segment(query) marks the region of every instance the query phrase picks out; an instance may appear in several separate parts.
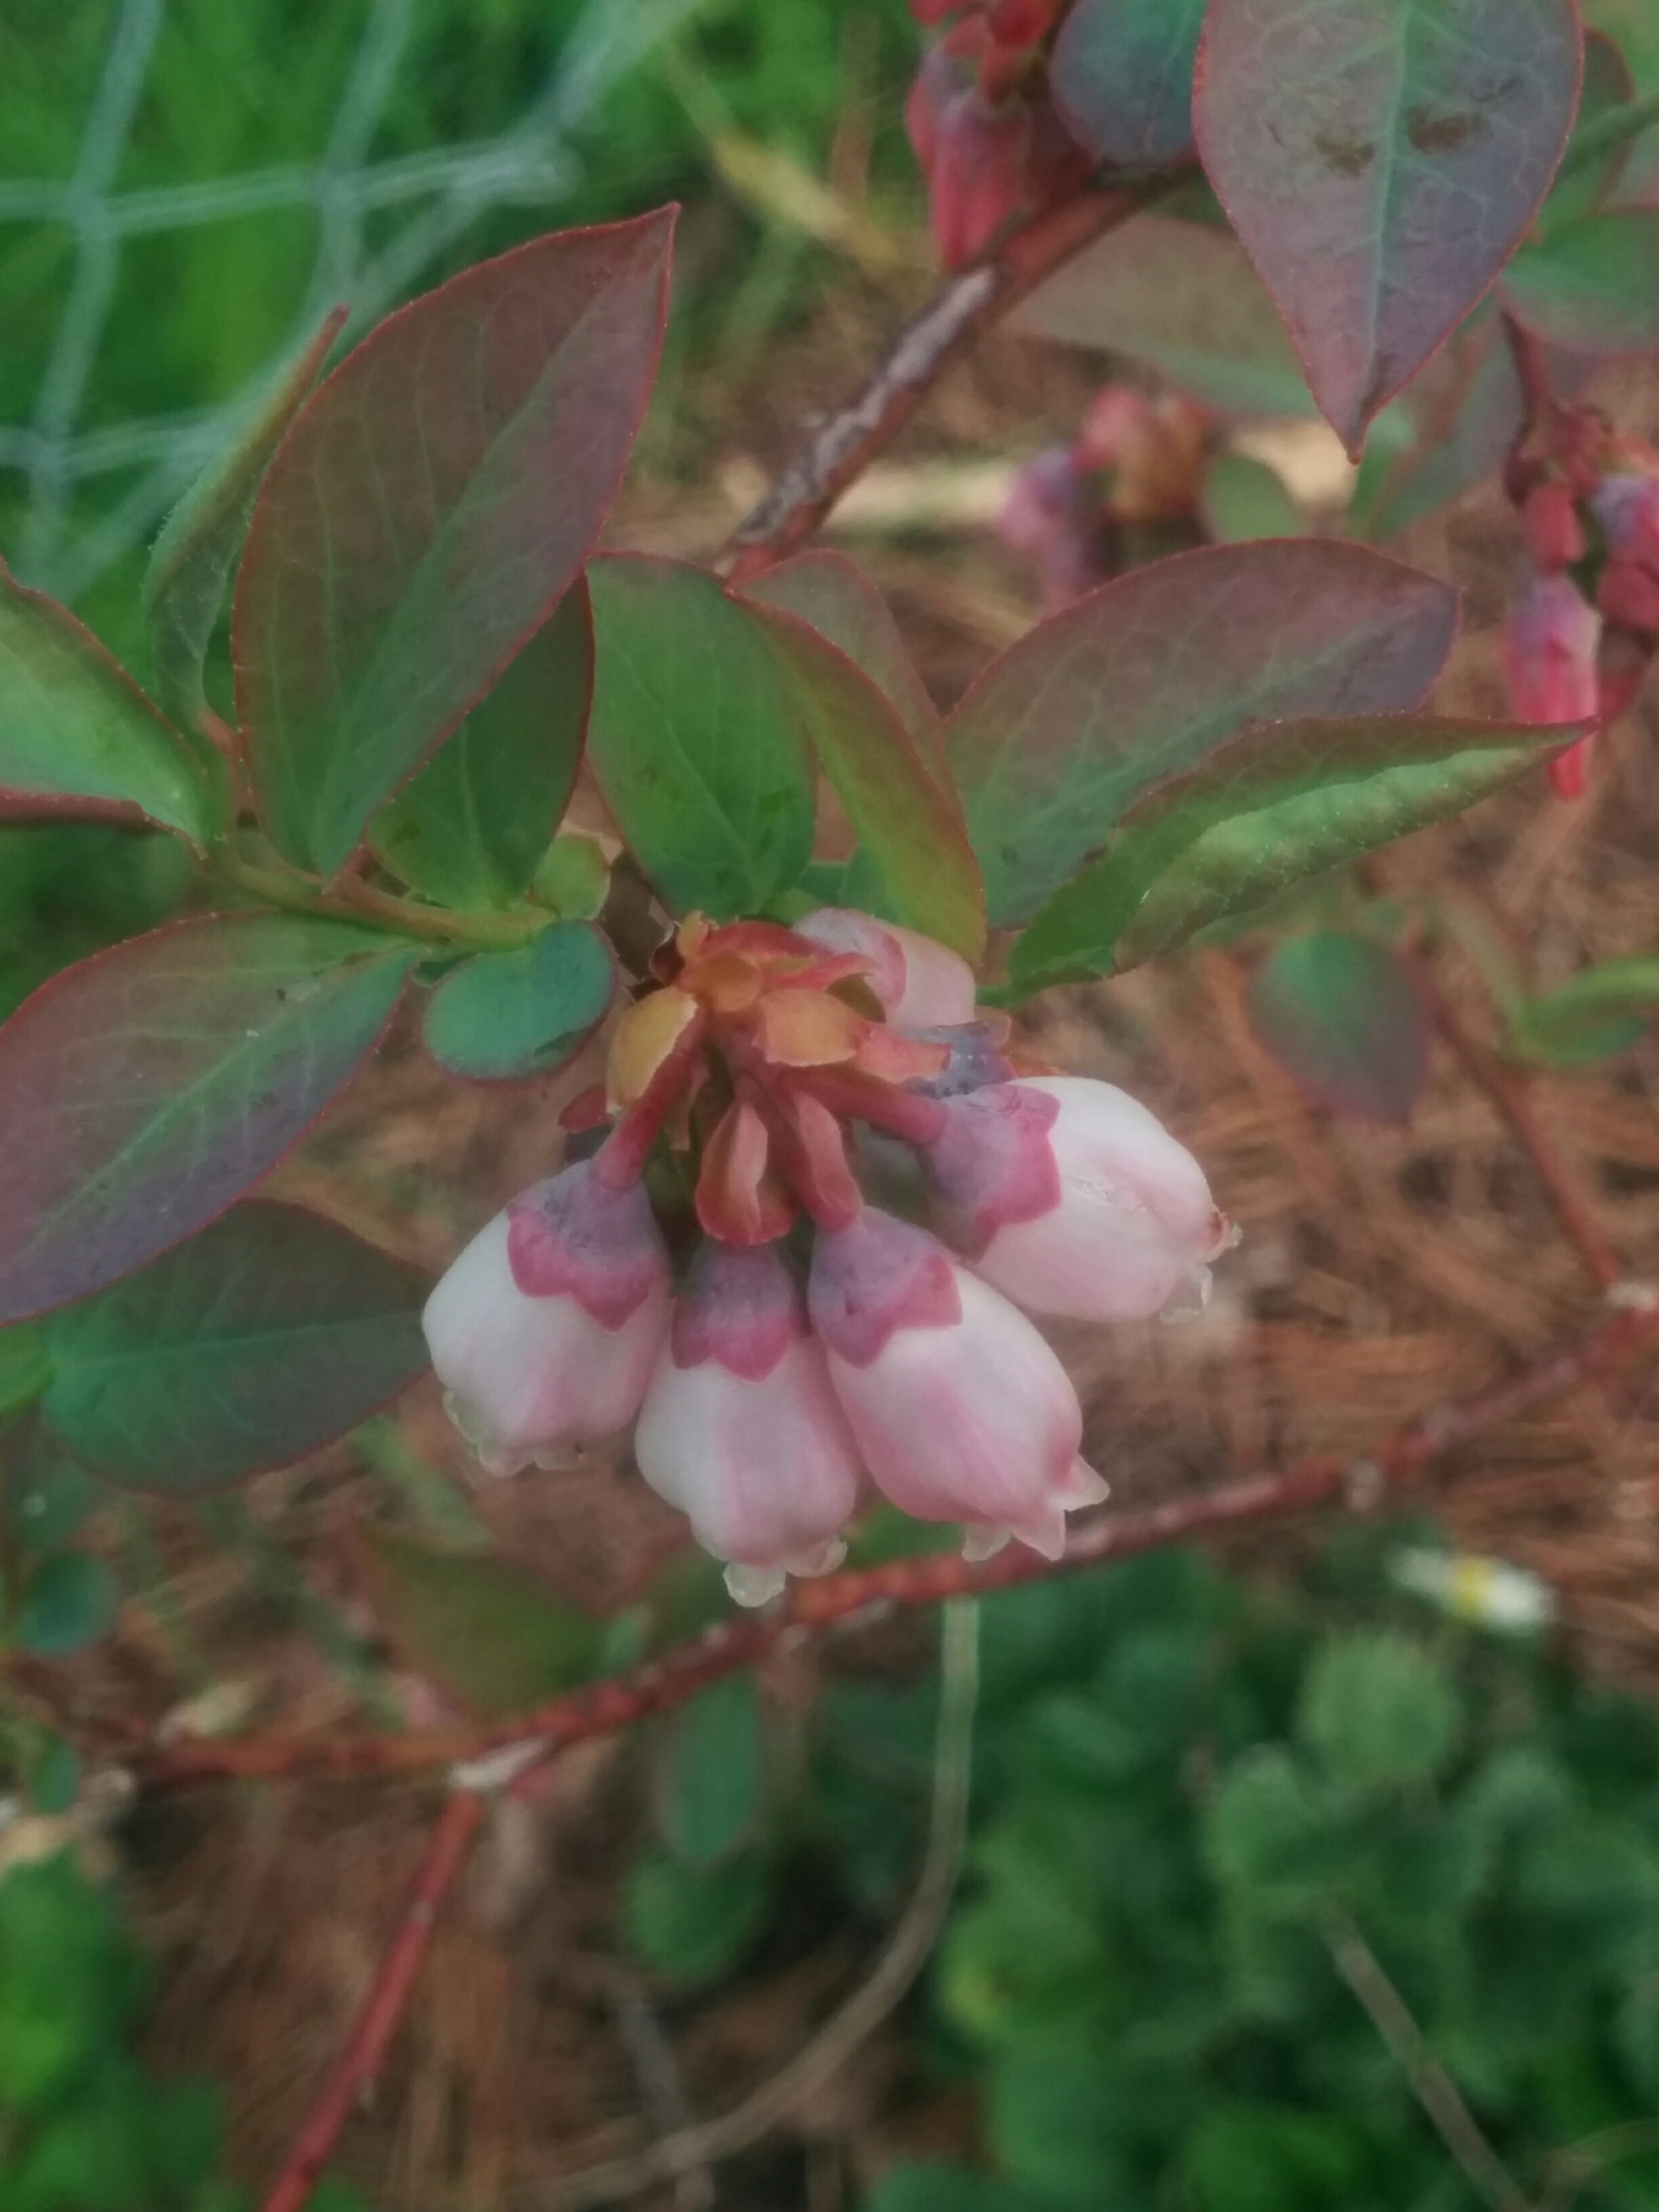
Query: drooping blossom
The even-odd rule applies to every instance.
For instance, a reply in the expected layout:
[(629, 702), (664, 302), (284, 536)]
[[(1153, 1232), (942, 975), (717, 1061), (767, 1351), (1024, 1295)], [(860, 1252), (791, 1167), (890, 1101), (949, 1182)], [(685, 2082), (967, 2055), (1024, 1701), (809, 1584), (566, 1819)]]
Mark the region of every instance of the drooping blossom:
[(1139, 1103), (1111, 1085), (1076, 1077), (1023, 1079), (945, 1101), (943, 1130), (925, 1157), (943, 1200), (949, 1235), (981, 1278), (1035, 1314), (1111, 1323), (1202, 1310), (1209, 1296), (1210, 1267), (1232, 1236), (1197, 1161)]
[(860, 1480), (858, 1451), (830, 1382), (823, 1348), (809, 1330), (803, 1291), (775, 1245), (738, 1247), (709, 1241), (701, 1245), (678, 1297), (668, 1341), (659, 1354), (640, 1416), (634, 1449), (641, 1473), (656, 1492), (687, 1515), (699, 1544), (728, 1565), (727, 1584), (739, 1602), (758, 1604), (781, 1590), (787, 1575), (827, 1572), (845, 1555), (840, 1533), (854, 1511)]
[(867, 1206), (851, 1224), (817, 1237), (809, 1287), (811, 1320), (828, 1353), (830, 1376), (871, 1477), (893, 1503), (917, 1520), (964, 1522), (975, 1551), (986, 1553), (1012, 1535), (1051, 1559), (1063, 1553), (1066, 1514), (1105, 1496), (1105, 1486), (1079, 1456), (1083, 1422), (1077, 1395), (1056, 1354), (1030, 1322), (918, 1228)]
[[(1602, 620), (1565, 572), (1547, 574), (1530, 571), (1511, 599), (1503, 638), (1503, 666), (1511, 709), (1519, 719), (1540, 725), (1599, 720), (1601, 696), (1597, 666), (1602, 633)], [(1564, 748), (1550, 763), (1551, 779), (1559, 796), (1571, 799), (1583, 793), (1594, 732)]]
[(509, 1474), (528, 1463), (557, 1466), (580, 1449), (623, 1432), (637, 1413), (670, 1320), (670, 1267), (667, 1249), (643, 1188), (609, 1188), (588, 1160), (522, 1194), (473, 1238), (433, 1291), (422, 1317), (432, 1358), (455, 1420), (490, 1471)]

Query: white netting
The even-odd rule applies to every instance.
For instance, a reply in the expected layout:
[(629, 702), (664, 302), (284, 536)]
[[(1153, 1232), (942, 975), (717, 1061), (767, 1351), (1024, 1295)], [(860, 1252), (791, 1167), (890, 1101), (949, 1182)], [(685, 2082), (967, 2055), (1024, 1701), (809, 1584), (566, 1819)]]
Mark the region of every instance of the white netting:
[[(0, 466), (22, 477), (26, 500), (23, 526), (9, 555), (20, 576), (69, 600), (81, 596), (122, 554), (149, 536), (230, 427), (337, 302), (347, 302), (358, 329), (400, 297), (481, 214), (501, 204), (552, 203), (570, 191), (582, 173), (572, 140), (616, 82), (702, 0), (590, 0), (549, 79), (508, 131), (489, 140), (447, 145), (376, 162), (368, 158), (415, 25), (418, 0), (373, 0), (322, 157), (314, 165), (253, 170), (218, 181), (119, 191), (115, 187), (169, 0), (122, 0), (71, 174), (58, 181), (0, 179), (0, 222), (55, 222), (74, 233), (73, 270), (29, 421), (0, 428)], [(210, 413), (148, 418), (82, 429), (82, 407), (115, 295), (124, 241), (237, 216), (298, 207), (316, 210), (319, 240), (306, 297), (288, 341), (234, 401)], [(94, 520), (77, 520), (77, 494), (91, 479), (137, 471), (134, 481)], [(415, 210), (373, 252), (364, 234), (367, 217), (405, 207)]]

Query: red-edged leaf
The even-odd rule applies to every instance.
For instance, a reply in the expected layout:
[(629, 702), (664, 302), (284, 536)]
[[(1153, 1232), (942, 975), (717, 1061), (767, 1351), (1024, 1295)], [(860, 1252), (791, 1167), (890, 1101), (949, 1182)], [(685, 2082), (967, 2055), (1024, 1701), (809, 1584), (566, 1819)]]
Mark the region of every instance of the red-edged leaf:
[(426, 1012), (422, 1034), (428, 1051), (451, 1073), (475, 1081), (516, 1081), (547, 1077), (571, 1061), (605, 1018), (617, 985), (616, 960), (605, 937), (585, 922), (556, 924), (520, 950), (478, 955), (453, 970), (439, 986)]
[(619, 482), (655, 373), (665, 313), (672, 213), (545, 238), (468, 270), (388, 319), (330, 378), (289, 428), (259, 495), (237, 590), (233, 643), (252, 775), (274, 842), (295, 863), (331, 876), (357, 847), (371, 816), (458, 726), (547, 617), (588, 555)]
[(860, 840), (860, 865), (873, 905), (890, 918), (914, 927), (977, 961), (985, 944), (984, 891), (956, 793), (919, 750), (892, 702), (853, 661), (798, 616), (775, 607), (755, 605), (750, 611), (787, 676), (786, 709), (802, 730), (839, 798)]
[(1516, 256), (1505, 275), (1502, 296), (1506, 306), (1535, 336), (1570, 351), (1607, 356), (1645, 351), (1659, 344), (1659, 209), (1632, 209), (1589, 216), (1559, 228)]
[(762, 573), (743, 586), (743, 595), (798, 616), (857, 664), (896, 707), (919, 751), (943, 772), (942, 719), (910, 657), (886, 599), (846, 556), (832, 550), (814, 549), (793, 556)]
[(31, 817), (107, 817), (131, 821), (146, 819), (201, 844), (207, 832), (208, 799), (203, 780), (181, 739), (113, 658), (58, 601), (19, 585), (0, 562), (0, 815)]
[(187, 731), (198, 729), (206, 703), (203, 680), (205, 659), (262, 476), (288, 425), (309, 393), (349, 313), (343, 307), (335, 310), (283, 374), (230, 447), (213, 460), (171, 514), (154, 545), (143, 592), (159, 696)]
[(1212, 0), (1200, 56), (1194, 116), (1202, 161), (1245, 246), (1280, 305), (1320, 406), (1357, 459), (1367, 424), (1423, 365), (1495, 281), (1539, 210), (1568, 138), (1578, 97), (1583, 39), (1573, 0)]
[(1488, 477), (1500, 466), (1522, 427), (1526, 405), (1512, 350), (1504, 339), (1498, 316), (1487, 308), (1467, 323), (1389, 412), (1388, 428), (1400, 418), (1403, 438), (1385, 438), (1382, 424), (1369, 440), (1349, 512), (1349, 529), (1357, 536), (1380, 539), (1394, 536)]
[(199, 1231), (256, 1183), (295, 1143), (371, 1053), (394, 1009), (419, 948), (334, 921), (261, 915), (208, 917), (172, 925), (61, 972), (0, 1028), (0, 1096), (7, 1100), (6, 1145), (0, 1151), (0, 1322), (37, 1314), (99, 1290)]
[(462, 725), (376, 820), (371, 835), (374, 851), (404, 881), (443, 905), (459, 908), (504, 907), (520, 898), (536, 877), (572, 793), (580, 767), (592, 696), (594, 648), (591, 609), (586, 586), (579, 582)]
[(1429, 1064), (1430, 1024), (1425, 1006), (1411, 976), (1388, 948), (1345, 932), (1318, 931), (1289, 939), (1263, 961), (1252, 980), (1249, 1009), (1257, 1034), (1280, 1066), (1317, 1102), (1363, 1119), (1395, 1124), (1408, 1120), (1421, 1094)]
[(1419, 703), (1443, 662), (1455, 631), (1457, 597), (1448, 586), (1360, 546), (1295, 540), (1204, 550), (1147, 566), (1102, 588), (1034, 629), (984, 672), (947, 725), (947, 743), (985, 878), (990, 921), (997, 927), (1026, 920), (1109, 836), (1132, 801), (1158, 781), (1190, 769), (1249, 725), (1292, 717), (1392, 713)]
[(1191, 148), (1194, 65), (1206, 0), (1075, 0), (1055, 40), (1049, 66), (1055, 104), (1073, 136), (1098, 159), (1127, 166), (1152, 166), (1173, 161)]
[(48, 1421), (84, 1465), (112, 1481), (176, 1493), (198, 1493), (307, 1457), (366, 1419), (419, 1376), (428, 1363), (418, 1319), (428, 1283), (334, 1224), (293, 1206), (256, 1201), (234, 1208), (198, 1236), (95, 1297), (52, 1316), (46, 1332), (55, 1374), (44, 1406)]
[(1024, 991), (1130, 966), (1183, 945), (1202, 927), (1268, 904), (1322, 871), (1351, 860), (1421, 826), (1462, 811), (1580, 733), (1583, 725), (1552, 728), (1396, 714), (1343, 720), (1310, 720), (1256, 726), (1148, 793), (1102, 857), (1062, 887), (1015, 946), (1011, 964), (1014, 985)]

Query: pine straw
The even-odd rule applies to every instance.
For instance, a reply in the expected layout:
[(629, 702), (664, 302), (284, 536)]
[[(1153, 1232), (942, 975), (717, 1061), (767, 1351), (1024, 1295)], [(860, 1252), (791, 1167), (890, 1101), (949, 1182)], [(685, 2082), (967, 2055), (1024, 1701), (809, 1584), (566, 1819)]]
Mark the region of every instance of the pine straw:
[[(1342, 1121), (1306, 1103), (1254, 1040), (1245, 1014), (1249, 942), (1048, 1000), (1031, 1019), (1036, 1047), (1059, 1064), (1124, 1083), (1156, 1108), (1200, 1155), (1245, 1235), (1202, 1322), (1066, 1339), (1089, 1405), (1088, 1450), (1127, 1502), (1327, 1451), (1361, 1455), (1389, 1425), (1586, 1326), (1597, 1303), (1514, 1138), (1443, 1045), (1408, 1129)], [(374, 2113), (351, 2130), (343, 2164), (384, 2211), (545, 2203), (569, 2143), (649, 2104), (616, 1996), (616, 1874), (639, 1834), (630, 1754), (601, 1745), (565, 1762), (545, 1804), (502, 1814), (442, 1926)], [(238, 2167), (255, 2178), (272, 2172), (336, 2051), (419, 1851), (434, 1794), (402, 1787), (201, 1795), (140, 1817), (131, 1843), (152, 1931), (170, 1966), (155, 2041), (169, 2060), (214, 2068), (231, 2085)], [(1461, 1544), (1535, 1568), (1560, 1592), (1568, 1648), (1600, 1674), (1659, 1687), (1659, 1388), (1644, 1374), (1595, 1389), (1462, 1453), (1429, 1493)], [(1659, 754), (1648, 726), (1626, 725), (1589, 804), (1557, 805), (1538, 780), (1388, 856), (1389, 890), (1455, 894), (1499, 916), (1540, 983), (1659, 938)], [(465, 1090), (441, 1082), (408, 1037), (276, 1185), (434, 1267), (502, 1200), (557, 1162), (556, 1108), (592, 1072), (514, 1091)], [(423, 1387), (399, 1416), (411, 1445), (464, 1486), (502, 1544), (590, 1604), (617, 1605), (678, 1540), (677, 1523), (625, 1469), (501, 1486), (477, 1474)], [(662, 2006), (693, 2112), (720, 2110), (799, 2043), (872, 1951), (870, 1930), (823, 1930), (809, 1903), (739, 1983), (708, 2008)], [(356, 1711), (353, 1692), (187, 1522), (161, 1515), (157, 1528), (176, 1602), (208, 1674), (246, 1684), (251, 1717), (324, 1727)], [(1659, 1048), (1645, 1046), (1601, 1074), (1540, 1084), (1536, 1108), (1634, 1273), (1659, 1274)], [(957, 693), (1028, 604), (1019, 572), (984, 544), (951, 547), (947, 562), (902, 544), (869, 553), (940, 696)], [(722, 2177), (721, 2203), (831, 2203), (867, 2162), (906, 2057), (896, 2037), (873, 2051), (805, 2132), (817, 2148), (762, 2153)], [(383, 1504), (384, 1487), (345, 1453), (253, 1486), (249, 1507), (349, 1627), (374, 1635), (351, 1566), (349, 1529)], [(1008, 437), (1030, 447), (1035, 405), (1062, 429), (1085, 385), (1077, 368), (1009, 342), (950, 383), (905, 451), (921, 459)], [(1443, 704), (1498, 712), (1493, 635), (1506, 526), (1491, 501), (1419, 533), (1407, 556), (1471, 587), (1470, 621)], [(154, 1607), (133, 1606), (123, 1637), (120, 1682), (88, 1679), (88, 1709), (163, 1711), (187, 1677)], [(788, 362), (766, 418), (786, 423), (815, 391), (833, 398), (871, 349), (863, 319), (837, 309)], [(700, 438), (745, 475), (750, 392), (711, 401)], [(1492, 1035), (1490, 1000), (1465, 959), (1437, 949), (1436, 981), (1477, 1035)], [(623, 533), (633, 544), (672, 538), (665, 495), (638, 495)], [(411, 1719), (432, 1717), (432, 1690), (394, 1676)], [(960, 2141), (966, 2116), (942, 2106), (921, 2124)], [(767, 1686), (793, 1704), (811, 1681), (786, 1673)], [(1245, 1556), (1269, 1559), (1290, 1535), (1253, 1539)]]

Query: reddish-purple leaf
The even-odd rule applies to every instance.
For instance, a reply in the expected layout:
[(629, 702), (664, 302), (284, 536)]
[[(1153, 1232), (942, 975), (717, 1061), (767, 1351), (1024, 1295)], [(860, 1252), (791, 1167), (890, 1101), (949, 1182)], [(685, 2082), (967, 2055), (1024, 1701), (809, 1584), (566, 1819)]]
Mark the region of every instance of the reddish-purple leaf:
[(466, 271), (386, 321), (327, 380), (285, 435), (258, 497), (235, 599), (234, 648), (251, 772), (274, 842), (291, 861), (329, 877), (351, 855), (374, 815), (460, 722), (546, 619), (587, 556), (619, 482), (656, 370), (665, 307), (672, 212), (629, 223), (546, 237)]
[(1194, 116), (1203, 162), (1246, 248), (1279, 303), (1321, 407), (1357, 459), (1368, 423), (1428, 359), (1496, 280), (1540, 208), (1568, 139), (1578, 98), (1583, 38), (1573, 0), (1212, 0), (1200, 55)]
[(201, 845), (205, 840), (208, 808), (205, 784), (179, 737), (104, 647), (57, 601), (19, 585), (0, 562), (0, 817), (102, 817), (155, 823)]
[(199, 1231), (252, 1187), (298, 1139), (370, 1054), (392, 1012), (420, 948), (336, 921), (262, 915), (205, 917), (166, 927), (61, 972), (0, 1027), (0, 1096), (7, 1100), (7, 1141), (0, 1154), (0, 1323), (27, 1317), (100, 1290)]
[(910, 736), (927, 760), (944, 769), (941, 717), (913, 663), (886, 599), (846, 556), (832, 550), (814, 549), (793, 556), (762, 573), (743, 586), (743, 594), (799, 617), (864, 670), (898, 711)]
[(1427, 1071), (1431, 1029), (1426, 1009), (1412, 978), (1392, 952), (1371, 941), (1341, 931), (1318, 931), (1291, 939), (1275, 949), (1251, 979), (1250, 1011), (1257, 1033), (1268, 1050), (1296, 1082), (1318, 1103), (1363, 1119), (1396, 1124), (1408, 1120), (1421, 1094)]
[(236, 1207), (200, 1234), (95, 1297), (54, 1316), (46, 1329), (55, 1375), (44, 1406), (47, 1419), (82, 1463), (111, 1480), (173, 1493), (196, 1493), (303, 1459), (361, 1423), (417, 1378), (429, 1364), (418, 1320), (428, 1283), (333, 1223), (293, 1206), (256, 1201)]
[(984, 672), (947, 725), (947, 743), (985, 878), (989, 920), (995, 927), (1025, 921), (1105, 839), (1132, 802), (1156, 782), (1190, 769), (1250, 725), (1293, 717), (1343, 717), (1407, 710), (1421, 701), (1448, 654), (1456, 627), (1457, 595), (1445, 585), (1359, 546), (1295, 539), (1205, 550), (1150, 565), (1111, 583), (1036, 628)]

